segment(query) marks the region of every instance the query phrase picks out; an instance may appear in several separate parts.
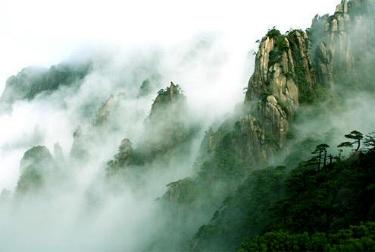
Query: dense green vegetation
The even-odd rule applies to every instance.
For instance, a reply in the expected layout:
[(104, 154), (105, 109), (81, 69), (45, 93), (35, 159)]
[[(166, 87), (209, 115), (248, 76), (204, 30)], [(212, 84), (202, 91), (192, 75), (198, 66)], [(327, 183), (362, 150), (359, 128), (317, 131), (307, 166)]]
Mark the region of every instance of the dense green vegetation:
[[(241, 251), (373, 251), (375, 244), (374, 228), (375, 214), (375, 201), (373, 196), (375, 192), (375, 155), (372, 135), (368, 135), (367, 139), (366, 150), (354, 151), (347, 159), (343, 160), (337, 156), (333, 158), (338, 161), (334, 162), (332, 158), (326, 159), (325, 146), (321, 145), (317, 148), (323, 156), (319, 162), (303, 162), (296, 169), (292, 170), (285, 184), (285, 196), (271, 207), (272, 215), (272, 223), (264, 230), (265, 234), (248, 240), (243, 243)], [(345, 136), (350, 139), (354, 134), (359, 135), (356, 130)]]
[(375, 251), (375, 222), (367, 222), (356, 226), (351, 226), (346, 229), (342, 229), (334, 233), (316, 233), (310, 234), (306, 232), (297, 234), (294, 234), (283, 231), (270, 232), (258, 237), (243, 242), (239, 252), (256, 251), (262, 252), (271, 251), (341, 251)]
[(289, 46), (284, 35), (282, 35), (280, 31), (275, 28), (272, 29), (267, 32), (267, 37), (268, 37), (275, 40), (275, 45), (274, 49), (270, 52), (269, 59), (269, 66), (271, 66), (280, 61), (283, 55), (283, 53), (289, 49)]
[(253, 236), (260, 233), (270, 222), (271, 218), (271, 213), (269, 210), (273, 204), (283, 195), (284, 188), (283, 184), (287, 174), (286, 167), (281, 166), (274, 168), (272, 167), (260, 170), (254, 171), (240, 187), (234, 195), (229, 197), (224, 201), (223, 205), (214, 215), (209, 224), (202, 226), (194, 238), (192, 245), (192, 251), (234, 251), (241, 242), (242, 238), (248, 236)]
[[(374, 231), (375, 211), (375, 203), (373, 195), (375, 194), (375, 147), (373, 133), (363, 137), (357, 130), (346, 135), (347, 139), (353, 139), (351, 154), (346, 158), (342, 158), (342, 152), (338, 151), (336, 155), (329, 153), (327, 144), (318, 144), (310, 159), (301, 163), (295, 168), (282, 166), (263, 169), (252, 172), (248, 178), (233, 195), (226, 199), (222, 206), (214, 215), (209, 223), (201, 227), (192, 242), (192, 251), (234, 251), (239, 248), (242, 240), (241, 251), (354, 251), (372, 251), (375, 243)], [(357, 151), (359, 141), (363, 141), (361, 148)], [(298, 152), (294, 152), (290, 154), (295, 158)]]

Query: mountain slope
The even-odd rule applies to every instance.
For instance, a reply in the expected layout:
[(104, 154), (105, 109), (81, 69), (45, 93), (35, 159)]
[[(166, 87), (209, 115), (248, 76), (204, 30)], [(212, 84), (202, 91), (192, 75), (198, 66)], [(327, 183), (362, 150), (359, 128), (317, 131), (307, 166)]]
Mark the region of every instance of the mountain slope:
[[(369, 90), (373, 88), (372, 78), (364, 78), (371, 75), (367, 64), (373, 64), (374, 57), (371, 53), (373, 47), (357, 48), (358, 38), (366, 37), (366, 43), (372, 43), (375, 19), (371, 13), (375, 5), (375, 1), (342, 1), (333, 16), (315, 17), (312, 28), (305, 32), (297, 30), (291, 31), (284, 35), (275, 29), (269, 31), (267, 35), (261, 40), (256, 59), (256, 66), (248, 86), (245, 101), (249, 114), (258, 127), (261, 145), (254, 145), (254, 137), (248, 140), (252, 147), (249, 154), (257, 155), (259, 147), (265, 154), (265, 160), (269, 160), (273, 153), (281, 152), (288, 153), (295, 164), (302, 156), (295, 155), (295, 150), (303, 146), (305, 153), (309, 151), (304, 145), (289, 146), (294, 131), (293, 126), (294, 118), (309, 110), (308, 107), (314, 107), (329, 97), (323, 93), (347, 94), (350, 90), (348, 82), (357, 90)], [(286, 187), (282, 183), (291, 167), (281, 172), (276, 182), (264, 180), (260, 184), (253, 181), (258, 177), (257, 173), (252, 173), (234, 194), (228, 193), (229, 197), (213, 216), (210, 222), (199, 229), (191, 243), (192, 251), (232, 251), (239, 247), (238, 241), (246, 234), (250, 236), (263, 231), (272, 220), (268, 207), (275, 201), (275, 197), (281, 197)], [(261, 168), (263, 164), (252, 162), (253, 167)], [(267, 174), (267, 169), (259, 172), (259, 174)], [(363, 58), (363, 52), (369, 53), (368, 57)], [(259, 215), (258, 207), (263, 209)], [(357, 29), (360, 22), (361, 29)], [(277, 174), (277, 169), (272, 172)], [(348, 66), (352, 66), (349, 72)], [(274, 184), (275, 188), (270, 189)]]

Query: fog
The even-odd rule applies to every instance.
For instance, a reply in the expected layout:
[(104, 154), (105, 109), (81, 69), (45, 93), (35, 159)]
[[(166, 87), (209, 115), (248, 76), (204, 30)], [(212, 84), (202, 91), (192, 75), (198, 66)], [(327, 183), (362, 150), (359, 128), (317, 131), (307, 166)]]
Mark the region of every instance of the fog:
[[(332, 12), (338, 1), (265, 1), (261, 3), (195, 2), (180, 4), (167, 0), (157, 4), (145, 1), (120, 3), (116, 1), (89, 1), (52, 3), (48, 1), (9, 1), (0, 3), (0, 34), (5, 35), (0, 48), (1, 60), (0, 87), (5, 87), (5, 79), (29, 65), (37, 65), (45, 67), (62, 62), (70, 64), (87, 60), (93, 64), (90, 71), (80, 82), (78, 88), (63, 87), (50, 94), (43, 93), (31, 100), (19, 100), (0, 115), (0, 192), (4, 189), (9, 191), (0, 204), (0, 251), (147, 251), (157, 233), (161, 231), (157, 221), (162, 218), (157, 199), (165, 193), (167, 184), (191, 175), (204, 133), (213, 122), (222, 121), (244, 98), (244, 89), (252, 72), (254, 57), (251, 50), (256, 50), (256, 40), (262, 37), (267, 30), (275, 25), (285, 31), (291, 27), (307, 28), (316, 13)], [(188, 124), (198, 125), (186, 152), (181, 151), (148, 163), (142, 167), (142, 173), (130, 171), (125, 183), (108, 186), (104, 180), (108, 161), (113, 159), (123, 138), (129, 138), (135, 149), (143, 144), (148, 131), (146, 123), (158, 90), (167, 87), (171, 81), (180, 85), (187, 100), (187, 109), (183, 116)], [(46, 146), (53, 155), (55, 172), (49, 175), (47, 189), (18, 198), (15, 191), (22, 171), (20, 161), (27, 150), (36, 145)], [(323, 135), (335, 128), (335, 136), (352, 129), (371, 131), (369, 121), (360, 116), (371, 111), (373, 97), (361, 94), (347, 100), (348, 109), (329, 119), (318, 135)], [(303, 118), (297, 125), (299, 134), (306, 135), (316, 132), (321, 122)], [(100, 110), (111, 95), (116, 98), (103, 126), (94, 125)], [(70, 155), (75, 143), (74, 134), (79, 127), (83, 133), (78, 146), (88, 155), (78, 160)], [(152, 84), (151, 92), (143, 96), (139, 95), (140, 86), (147, 78)], [(61, 146), (63, 157), (53, 150), (57, 142)]]
[[(1, 151), (2, 165), (1, 188), (10, 191), (9, 200), (3, 199), (0, 221), (1, 229), (0, 239), (2, 249), (16, 251), (142, 251), (151, 239), (153, 232), (161, 231), (154, 227), (158, 218), (157, 200), (166, 190), (167, 184), (190, 175), (203, 134), (203, 130), (216, 118), (230, 112), (236, 104), (242, 100), (242, 91), (243, 81), (239, 81), (243, 69), (234, 69), (232, 57), (218, 38), (206, 35), (176, 46), (142, 50), (112, 49), (97, 51), (88, 59), (92, 64), (89, 74), (79, 83), (79, 87), (63, 87), (50, 94), (42, 93), (30, 101), (24, 100), (16, 101), (8, 111), (3, 112), (0, 118), (2, 128)], [(188, 109), (183, 116), (188, 123), (199, 123), (200, 130), (194, 136), (187, 153), (170, 155), (147, 164), (142, 175), (129, 173), (126, 182), (114, 191), (103, 183), (105, 175), (106, 163), (114, 157), (123, 138), (129, 138), (136, 148), (142, 143), (149, 130), (145, 125), (158, 90), (167, 86), (170, 80), (180, 84), (187, 100)], [(22, 196), (20, 200), (15, 191), (21, 173), (20, 160), (27, 149), (39, 145), (46, 146), (54, 156), (53, 168), (44, 167), (49, 180), (44, 190)], [(112, 94), (114, 98), (114, 105), (108, 108), (110, 112), (103, 125), (97, 126), (95, 122), (103, 105)], [(150, 78), (152, 86), (150, 93), (140, 97), (139, 92), (141, 83)], [(70, 155), (75, 143), (86, 155), (78, 160)], [(223, 89), (234, 70), (236, 73), (231, 92)], [(52, 152), (56, 143), (60, 145), (63, 152), (63, 158)], [(77, 128), (81, 128), (82, 136), (77, 144), (73, 136)], [(163, 118), (162, 127), (167, 126), (169, 118)], [(133, 181), (129, 181), (133, 176), (138, 177)], [(73, 64), (75, 59), (65, 62)], [(243, 57), (243, 65), (247, 58)], [(229, 74), (226, 69), (232, 69)]]

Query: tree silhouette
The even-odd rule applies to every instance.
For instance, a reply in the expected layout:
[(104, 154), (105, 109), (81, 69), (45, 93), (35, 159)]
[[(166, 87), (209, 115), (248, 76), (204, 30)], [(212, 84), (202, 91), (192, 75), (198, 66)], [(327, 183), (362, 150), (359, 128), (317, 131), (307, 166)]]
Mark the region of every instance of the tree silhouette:
[(320, 169), (321, 159), (321, 155), (322, 153), (316, 149), (311, 153), (315, 155), (316, 156), (312, 156), (314, 157), (310, 160), (309, 161), (310, 164), (315, 164), (315, 161), (316, 163), (318, 167), (317, 166), (318, 171)]
[(329, 160), (329, 164), (332, 165), (333, 163), (334, 156), (331, 154), (328, 155)]
[(319, 158), (316, 156), (315, 156), (310, 159), (304, 162), (304, 166), (307, 167), (318, 165), (319, 167)]
[(374, 132), (367, 134), (364, 140), (364, 145), (365, 145), (367, 150), (370, 151), (375, 151), (375, 132)]
[(318, 169), (320, 169), (322, 161), (323, 158), (323, 167), (325, 167), (327, 163), (327, 148), (329, 148), (329, 145), (325, 144), (321, 144), (317, 145), (315, 150), (311, 153), (317, 155), (312, 159), (316, 158), (316, 159), (318, 163)]
[(345, 135), (346, 138), (356, 140), (352, 143), (354, 144), (355, 142), (357, 145), (357, 147), (355, 151), (358, 151), (359, 150), (361, 145), (361, 141), (363, 138), (363, 134), (360, 132), (355, 130), (350, 133)]
[(162, 95), (165, 91), (164, 89), (160, 89), (158, 92), (158, 95)]
[(336, 147), (340, 148), (344, 148), (351, 147), (354, 145), (350, 142), (344, 142), (340, 144)]
[(327, 148), (329, 148), (329, 145), (325, 144), (322, 144), (317, 146), (319, 147), (317, 148), (321, 149), (324, 154), (324, 166), (322, 167), (325, 167), (327, 163)]

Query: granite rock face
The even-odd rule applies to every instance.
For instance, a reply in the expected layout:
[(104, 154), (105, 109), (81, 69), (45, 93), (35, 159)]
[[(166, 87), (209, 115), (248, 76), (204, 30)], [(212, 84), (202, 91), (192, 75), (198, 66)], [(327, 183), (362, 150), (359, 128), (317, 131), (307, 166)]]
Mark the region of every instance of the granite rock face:
[(119, 92), (117, 93), (109, 96), (109, 97), (102, 105), (97, 112), (94, 120), (93, 123), (94, 126), (104, 126), (111, 119), (111, 115), (116, 114), (116, 113), (120, 106), (121, 101), (125, 100), (126, 98), (126, 93), (124, 92)]
[(293, 112), (299, 103), (299, 89), (313, 89), (315, 84), (314, 73), (310, 61), (308, 49), (309, 49), (309, 39), (305, 32), (296, 30), (291, 32), (286, 35), (282, 35), (278, 30), (273, 29), (264, 37), (260, 43), (259, 50), (256, 56), (255, 70), (249, 82), (245, 100), (247, 102), (257, 100), (265, 96), (273, 96), (277, 102), (289, 102), (291, 106), (288, 108), (288, 112)]
[(371, 0), (351, 0), (353, 1), (342, 0), (340, 4), (336, 7), (336, 11), (333, 15), (317, 16), (314, 18), (312, 26), (310, 30), (313, 42), (311, 55), (316, 73), (317, 81), (321, 84), (331, 86), (337, 85), (345, 79), (345, 76), (361, 71), (363, 64), (367, 64), (366, 60), (370, 51), (373, 51), (374, 42), (375, 19), (373, 15), (375, 11), (375, 3)]
[[(258, 153), (262, 153), (263, 159), (267, 159), (268, 151), (274, 149), (279, 149), (285, 144), (290, 122), (295, 114), (300, 104), (304, 102), (303, 98), (313, 93), (316, 86), (315, 72), (312, 66), (309, 54), (310, 41), (307, 33), (299, 30), (295, 30), (283, 35), (277, 29), (273, 29), (261, 40), (258, 52), (256, 56), (255, 70), (249, 81), (245, 99), (245, 106), (250, 108), (249, 115), (240, 120), (242, 124), (249, 122), (246, 126), (247, 135), (252, 135), (256, 138), (249, 141), (256, 143), (253, 149)], [(257, 137), (249, 133), (258, 131)], [(256, 129), (251, 125), (257, 125)]]
[[(316, 84), (315, 75), (309, 56), (309, 39), (307, 33), (297, 30), (290, 32), (286, 35), (282, 35), (278, 30), (273, 29), (261, 40), (258, 52), (256, 56), (255, 70), (250, 79), (242, 111), (237, 115), (229, 119), (216, 129), (211, 129), (207, 132), (202, 144), (196, 178), (197, 186), (203, 188), (220, 188), (221, 194), (209, 196), (214, 203), (235, 189), (242, 179), (247, 176), (253, 168), (265, 165), (270, 156), (281, 149), (285, 144), (290, 123), (301, 102), (301, 96), (314, 92)], [(179, 184), (178, 188), (186, 186), (180, 180), (173, 185)], [(208, 195), (211, 189), (207, 189)], [(166, 195), (172, 193), (168, 191)], [(174, 197), (169, 199), (173, 201)]]
[[(282, 35), (278, 30), (273, 29), (261, 40), (258, 52), (256, 56), (255, 69), (253, 74), (249, 81), (245, 99), (245, 104), (248, 108), (252, 117), (259, 122), (262, 139), (280, 149), (285, 145), (290, 124), (300, 105), (306, 103), (311, 103), (320, 88), (343, 88), (347, 85), (358, 86), (366, 82), (365, 76), (371, 74), (369, 68), (375, 61), (368, 56), (374, 49), (374, 43), (375, 19), (373, 15), (375, 11), (375, 3), (371, 0), (356, 0), (350, 1), (342, 0), (333, 15), (317, 16), (313, 19), (312, 27), (305, 32), (300, 30), (294, 30)], [(270, 147), (265, 144), (265, 150)]]
[[(369, 59), (365, 54), (372, 50), (373, 41), (371, 31), (375, 32), (374, 19), (374, 0), (354, 0), (341, 2), (333, 16), (315, 17), (312, 27), (306, 31), (295, 30), (282, 34), (276, 29), (271, 29), (260, 42), (259, 49), (256, 55), (254, 72), (249, 81), (242, 112), (238, 113), (215, 129), (207, 130), (200, 153), (203, 157), (198, 158), (196, 173), (192, 178), (194, 182), (187, 185), (184, 180), (176, 181), (169, 189), (165, 195), (165, 199), (170, 201), (172, 207), (177, 204), (184, 207), (187, 203), (191, 206), (198, 205), (195, 210), (190, 206), (192, 216), (208, 213), (227, 196), (232, 194), (235, 189), (252, 170), (265, 167), (272, 156), (281, 150), (287, 148), (288, 137), (293, 121), (301, 106), (314, 103), (322, 90), (326, 92), (335, 92), (335, 88), (345, 86), (343, 80), (349, 80), (348, 76), (365, 76), (364, 69)], [(189, 213), (177, 210), (179, 219), (189, 219)], [(185, 195), (197, 191), (194, 198), (188, 198), (188, 202), (181, 202)], [(205, 240), (207, 236), (199, 237), (199, 231), (194, 238)], [(200, 251), (197, 246), (193, 251)]]

